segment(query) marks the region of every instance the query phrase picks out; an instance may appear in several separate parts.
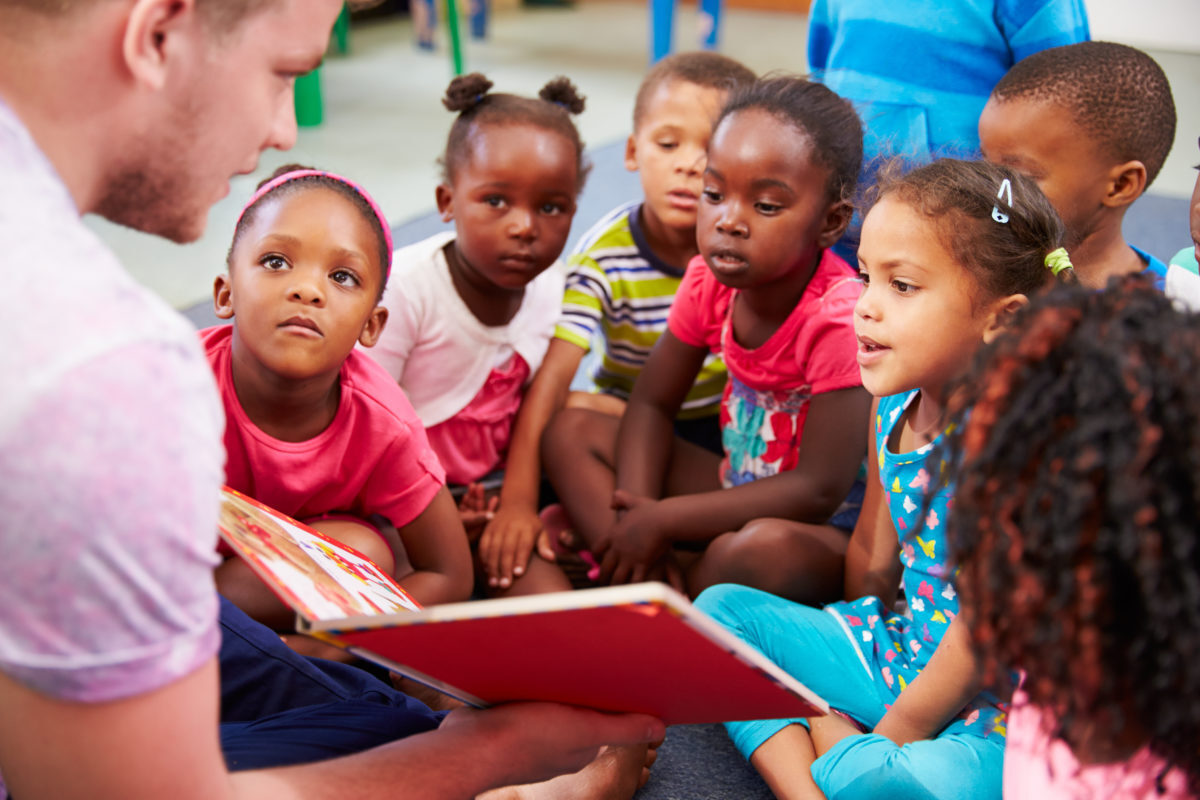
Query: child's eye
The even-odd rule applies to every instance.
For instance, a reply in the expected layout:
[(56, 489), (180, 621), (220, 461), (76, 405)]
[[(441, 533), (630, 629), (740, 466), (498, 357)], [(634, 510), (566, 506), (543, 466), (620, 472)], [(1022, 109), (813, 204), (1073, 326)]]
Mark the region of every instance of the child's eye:
[(330, 276), (331, 280), (340, 285), (345, 286), (356, 286), (360, 284), (357, 276), (349, 270), (345, 269), (336, 269)]
[(541, 213), (548, 215), (557, 215), (566, 213), (567, 211), (566, 207), (560, 203), (549, 202), (542, 205), (540, 209)]
[(717, 203), (722, 200), (722, 196), (717, 190), (706, 188), (701, 191), (705, 200), (711, 203)]
[(770, 215), (777, 213), (782, 209), (781, 205), (764, 201), (760, 201), (755, 204), (756, 210), (763, 214)]
[(281, 256), (272, 254), (273, 255), (267, 255), (260, 259), (260, 264), (269, 270), (276, 271), (284, 269), (288, 267), (287, 261)]
[(903, 280), (895, 279), (891, 282), (893, 287), (898, 293), (903, 295), (915, 293), (917, 289), (915, 286)]
[(869, 285), (870, 281), (869, 274), (864, 271), (860, 271), (857, 276), (858, 280), (864, 287)]
[(489, 195), (484, 198), (484, 202), (488, 205), (494, 208), (501, 208), (505, 203), (504, 197), (497, 195)]
[(666, 151), (671, 151), (678, 147), (678, 142), (668, 140), (664, 140), (657, 143), (660, 148)]

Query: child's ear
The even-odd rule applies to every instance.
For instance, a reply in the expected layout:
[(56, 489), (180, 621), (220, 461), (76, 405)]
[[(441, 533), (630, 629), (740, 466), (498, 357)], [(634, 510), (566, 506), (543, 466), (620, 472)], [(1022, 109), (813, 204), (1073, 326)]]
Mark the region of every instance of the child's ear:
[(818, 245), (823, 249), (830, 247), (838, 241), (844, 233), (852, 218), (854, 210), (852, 204), (844, 200), (838, 200), (828, 206), (823, 224), (818, 236)]
[(1001, 334), (1006, 331), (1013, 317), (1018, 311), (1030, 302), (1026, 295), (1020, 293), (997, 299), (990, 306), (990, 315), (983, 332), (983, 341), (989, 344)]
[(437, 186), (435, 193), (436, 203), (443, 222), (449, 222), (454, 219), (453, 206), (453, 191), (451, 186), (446, 183), (442, 183)]
[(378, 304), (372, 311), (365, 324), (358, 340), (364, 347), (373, 347), (379, 339), (386, 325), (388, 317), (388, 308)]
[(1103, 201), (1104, 205), (1115, 208), (1126, 207), (1131, 204), (1145, 191), (1147, 183), (1147, 173), (1145, 165), (1140, 160), (1132, 160), (1115, 166), (1109, 171), (1107, 191)]
[(628, 138), (626, 144), (624, 160), (624, 165), (627, 171), (634, 172), (638, 171), (638, 166), (636, 156), (636, 142), (635, 135), (631, 134)]
[(221, 274), (214, 280), (214, 313), (220, 319), (231, 319), (234, 315), (232, 296), (232, 283), (230, 277), (226, 274)]

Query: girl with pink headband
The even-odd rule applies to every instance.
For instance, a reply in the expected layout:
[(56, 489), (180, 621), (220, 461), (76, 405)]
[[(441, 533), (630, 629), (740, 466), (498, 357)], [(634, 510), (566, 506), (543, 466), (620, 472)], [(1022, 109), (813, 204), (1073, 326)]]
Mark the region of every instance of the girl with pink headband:
[[(409, 402), (396, 382), (355, 346), (373, 347), (387, 323), (388, 311), (379, 304), (390, 269), (392, 242), (386, 219), (364, 188), (337, 174), (288, 165), (259, 186), (237, 221), (225, 272), (214, 281), (216, 316), (233, 322), (199, 332), (225, 406), (228, 485), (359, 550), (394, 575), (410, 593), (425, 605), (467, 599), (472, 588), (472, 561), (456, 507), (444, 484), (444, 473)], [(216, 571), (218, 589), (257, 620), (280, 629), (289, 627), (293, 617), (239, 558), (228, 558)]]

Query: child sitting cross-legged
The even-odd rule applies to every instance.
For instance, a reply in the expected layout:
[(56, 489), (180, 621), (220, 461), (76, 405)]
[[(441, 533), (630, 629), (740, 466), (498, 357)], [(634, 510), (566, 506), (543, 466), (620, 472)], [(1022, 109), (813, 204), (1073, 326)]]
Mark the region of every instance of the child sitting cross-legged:
[[(538, 434), (523, 402), (529, 382), (538, 373), (562, 306), (563, 273), (554, 266), (565, 244), (586, 174), (582, 143), (571, 116), (583, 110), (584, 101), (568, 79), (560, 77), (547, 84), (536, 98), (491, 92), (492, 82), (477, 73), (453, 79), (442, 103), (456, 114), (442, 159), (443, 179), (435, 194), (444, 220), (454, 222), (455, 231), (440, 233), (396, 252), (395, 273), (383, 298), (391, 320), (377, 346), (369, 352), (404, 389), (427, 428), (430, 441), (447, 472), (448, 481), (467, 489), (461, 506), (471, 539), (477, 539), (478, 568), (492, 594), (527, 594), (571, 588), (558, 566), (534, 551), (535, 529), (510, 537), (486, 523), (490, 511), (516, 503), (509, 480), (521, 474), (521, 456), (535, 447)], [(498, 496), (485, 497), (478, 481), (504, 465), (510, 449), (517, 468), (505, 477)]]
[[(443, 484), (443, 472), (408, 401), (392, 379), (354, 346), (375, 344), (388, 316), (379, 302), (390, 265), (391, 239), (386, 220), (363, 189), (341, 176), (289, 165), (261, 184), (237, 222), (225, 273), (217, 278), (214, 286), (216, 316), (234, 321), (199, 333), (225, 405), (228, 485), (355, 548), (389, 571), (422, 604), (466, 600), (472, 586), (470, 557), (455, 504)], [(229, 557), (216, 571), (217, 589), (259, 621), (278, 628), (288, 627), (294, 616), (237, 557)], [(405, 558), (399, 559), (383, 533), (392, 525), (398, 530)]]
[(1067, 232), (1065, 242), (1081, 284), (1100, 289), (1112, 276), (1149, 270), (1161, 287), (1167, 271), (1162, 261), (1126, 242), (1121, 227), (1130, 205), (1145, 192), (1159, 172), (1171, 148), (1176, 126), (1176, 112), (1169, 83), (1160, 66), (1148, 54), (1124, 45), (1105, 42), (1083, 42), (1040, 51), (1016, 63), (995, 86), (979, 120), (980, 143), (985, 158), (1024, 173), (1035, 180), (1061, 216)]
[[(866, 496), (845, 558), (845, 600), (816, 609), (746, 587), (725, 585), (709, 588), (696, 604), (827, 700), (836, 713), (816, 718), (727, 723), (732, 740), (780, 798), (850, 800), (892, 797), (968, 800), (1000, 799), (1004, 749), (1004, 692), (987, 690), (971, 652), (944, 532), (953, 494), (936, 448), (947, 426), (947, 408), (979, 347), (998, 336), (1027, 299), (1071, 271), (1061, 244), (1062, 224), (1033, 181), (987, 162), (941, 160), (883, 184), (877, 201), (865, 216), (859, 258), (863, 289), (854, 311), (863, 384), (877, 399), (870, 418), (871, 448)], [(902, 582), (907, 614), (894, 606)]]
[(1101, 292), (1064, 287), (1035, 302), (989, 350), (967, 381), (966, 412), (947, 445), (954, 462), (961, 464), (949, 532), (962, 582), (962, 614), (986, 671), (999, 675), (1018, 668), (1024, 676), (1008, 717), (1004, 781), (1005, 797), (1050, 800), (1087, 797), (1125, 800), (1200, 797), (1200, 719), (1193, 704), (1200, 693), (1200, 550), (1196, 546), (1196, 523), (1200, 515), (1200, 317), (1178, 311), (1142, 276), (1129, 276)]
[[(561, 498), (573, 531), (601, 561), (601, 578), (619, 583), (686, 570), (686, 587), (694, 593), (713, 582), (736, 581), (815, 601), (838, 595), (842, 559), (854, 514), (836, 514), (852, 495), (865, 452), (869, 397), (860, 385), (851, 312), (859, 291), (854, 272), (828, 248), (839, 238), (851, 216), (850, 203), (861, 161), (862, 127), (851, 105), (825, 87), (796, 77), (763, 79), (733, 94), (715, 128), (709, 147), (696, 229), (700, 255), (692, 261), (671, 309), (668, 328), (652, 351), (621, 419), (569, 408), (554, 418), (542, 444), (548, 476)], [(730, 377), (722, 399), (721, 419), (725, 459), (673, 435), (672, 424), (704, 362), (713, 353), (721, 353)], [(760, 516), (779, 519), (740, 528)]]
[[(593, 225), (569, 258), (564, 292), (559, 293), (563, 311), (542, 363), (523, 401), (522, 423), (514, 433), (499, 505), (484, 534), (522, 554), (513, 562), (502, 561), (496, 582), (505, 588), (518, 573), (509, 563), (521, 564), (544, 526), (538, 513), (542, 471), (539, 443), (550, 418), (563, 407), (586, 408), (600, 415), (619, 415), (652, 347), (665, 330), (667, 314), (689, 261), (696, 253), (696, 221), (706, 149), (715, 119), (731, 89), (754, 81), (754, 73), (735, 60), (710, 51), (674, 54), (657, 63), (643, 78), (633, 107), (633, 132), (626, 144), (625, 167), (638, 172), (644, 197), (636, 204), (619, 206)], [(675, 423), (678, 433), (707, 447), (720, 449), (717, 416), (726, 370), (718, 357), (707, 358)], [(595, 392), (571, 392), (572, 381), (589, 350), (601, 340), (604, 346), (591, 377)], [(539, 549), (553, 559), (557, 540), (550, 536)]]

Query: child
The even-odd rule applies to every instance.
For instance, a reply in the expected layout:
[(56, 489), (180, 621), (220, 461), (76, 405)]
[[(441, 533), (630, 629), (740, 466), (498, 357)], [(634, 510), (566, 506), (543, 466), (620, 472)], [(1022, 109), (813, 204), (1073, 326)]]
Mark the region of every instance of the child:
[[(735, 61), (714, 53), (684, 53), (661, 60), (647, 75), (640, 86), (634, 108), (634, 131), (626, 145), (626, 168), (639, 171), (645, 200), (637, 207), (620, 209), (583, 237), (585, 251), (570, 258), (562, 318), (524, 402), (522, 422), (513, 435), (499, 507), (483, 535), (503, 543), (501, 549), (512, 554), (513, 569), (524, 564), (542, 525), (537, 514), (541, 473), (539, 444), (550, 417), (567, 403), (571, 381), (597, 333), (605, 339), (605, 355), (594, 377), (600, 394), (572, 393), (569, 404), (618, 414), (653, 345), (665, 329), (667, 312), (689, 259), (696, 255), (695, 224), (705, 152), (714, 122), (730, 88), (753, 81), (754, 73)], [(725, 372), (718, 359), (709, 359), (699, 376), (678, 424), (683, 435), (719, 448), (716, 415)], [(507, 559), (500, 564), (499, 585), (511, 582)], [(553, 558), (553, 551), (538, 549)]]
[[(977, 348), (1001, 332), (1011, 314), (1068, 265), (1061, 245), (1062, 223), (1032, 180), (985, 162), (941, 160), (881, 185), (879, 199), (865, 217), (859, 259), (864, 288), (854, 311), (863, 384), (875, 397), (868, 488), (846, 558), (845, 601), (817, 610), (744, 587), (723, 585), (704, 592), (697, 604), (826, 699), (837, 713), (807, 721), (793, 719), (727, 724), (732, 739), (780, 798), (1000, 798), (1004, 717), (997, 699), (982, 689), (969, 653), (943, 534), (952, 491), (932, 450), (946, 428), (945, 410), (956, 380), (966, 371)], [(891, 610), (902, 578), (909, 614)]]
[(1144, 277), (1130, 277), (1102, 292), (1063, 289), (1038, 302), (990, 350), (969, 381), (971, 411), (951, 439), (951, 453), (962, 462), (950, 534), (962, 572), (963, 612), (981, 659), (990, 674), (1018, 666), (1026, 675), (1009, 714), (1004, 780), (1006, 798), (1179, 798), (1200, 796), (1200, 724), (1194, 703), (1200, 691), (1196, 661), (1200, 630), (1200, 557), (1194, 532), (1200, 513), (1200, 319), (1174, 311)]
[[(584, 178), (583, 145), (570, 115), (583, 110), (583, 100), (565, 77), (547, 83), (537, 99), (488, 92), (493, 83), (478, 73), (453, 79), (442, 103), (457, 114), (442, 160), (444, 175), (435, 195), (444, 220), (455, 222), (455, 232), (441, 233), (396, 252), (395, 274), (383, 299), (391, 321), (372, 354), (409, 395), (452, 484), (470, 485), (504, 464), (505, 453), (527, 425), (521, 401), (532, 375), (538, 371), (560, 312), (563, 287), (562, 272), (551, 268), (565, 245)], [(522, 594), (571, 588), (558, 567), (532, 554), (533, 531), (522, 541), (503, 540), (491, 529), (480, 538), (478, 554), (493, 590)], [(479, 510), (479, 489), (473, 486), (463, 502), (466, 515)], [(508, 502), (507, 481), (499, 494), (502, 504)]]
[[(846, 534), (826, 524), (853, 487), (865, 453), (865, 427), (870, 399), (860, 386), (851, 313), (859, 289), (851, 267), (827, 249), (839, 238), (851, 215), (850, 202), (861, 161), (862, 129), (852, 106), (825, 87), (799, 78), (781, 77), (762, 80), (735, 93), (721, 114), (709, 146), (696, 234), (701, 254), (692, 261), (670, 312), (669, 326), (649, 358), (622, 420), (568, 408), (552, 421), (543, 447), (549, 475), (577, 535), (602, 559), (601, 575), (619, 583), (661, 573), (665, 556), (676, 543), (706, 552), (689, 570), (689, 591), (720, 580), (740, 580), (792, 595), (822, 599), (837, 595)], [(721, 403), (725, 459), (671, 435), (672, 422), (706, 357), (720, 352), (731, 375)], [(721, 537), (764, 515), (811, 524), (774, 523)]]
[(1044, 50), (1017, 63), (995, 87), (978, 123), (984, 157), (1032, 176), (1052, 203), (1066, 225), (1066, 242), (1080, 282), (1094, 288), (1102, 288), (1111, 276), (1149, 270), (1161, 282), (1167, 272), (1164, 263), (1124, 241), (1122, 223), (1126, 210), (1153, 182), (1171, 149), (1176, 125), (1176, 113), (1168, 80), (1159, 65), (1145, 53), (1123, 45), (1104, 42), (1087, 42)]
[[(398, 578), (401, 585), (424, 605), (466, 599), (471, 589), (470, 558), (454, 504), (443, 484), (443, 472), (402, 392), (380, 368), (353, 347), (374, 345), (387, 320), (387, 311), (378, 304), (390, 265), (391, 241), (387, 221), (362, 188), (338, 175), (290, 165), (262, 183), (238, 219), (228, 258), (228, 273), (215, 279), (214, 298), (217, 317), (234, 321), (199, 333), (224, 398), (228, 485), (359, 550)], [(288, 627), (293, 616), (239, 558), (229, 558), (217, 571), (218, 589), (259, 621), (278, 627)], [(409, 566), (397, 569), (391, 548), (371, 518), (377, 515), (398, 529)]]

